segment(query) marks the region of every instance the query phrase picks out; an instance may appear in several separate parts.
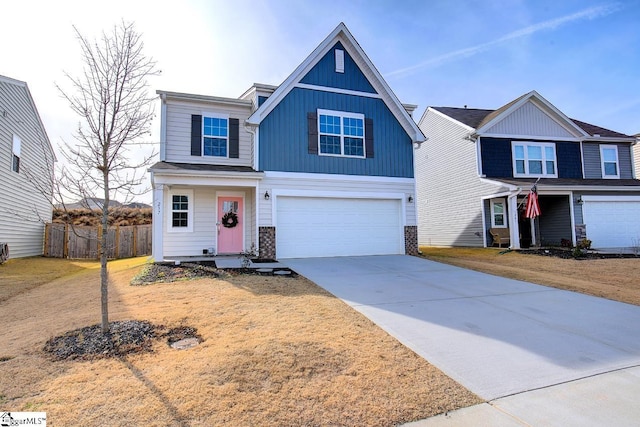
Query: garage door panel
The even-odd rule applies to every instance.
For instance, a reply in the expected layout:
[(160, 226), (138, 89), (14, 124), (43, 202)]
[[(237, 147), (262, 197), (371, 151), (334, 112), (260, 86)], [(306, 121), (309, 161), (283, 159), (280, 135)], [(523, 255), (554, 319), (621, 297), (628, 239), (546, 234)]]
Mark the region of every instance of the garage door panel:
[(400, 200), (318, 198), (291, 197), (277, 197), (276, 253), (279, 258), (302, 257), (339, 256), (386, 254), (403, 253), (403, 239)]
[(634, 244), (634, 239), (640, 238), (640, 202), (636, 201), (585, 201), (583, 205), (583, 214), (587, 232), (587, 236), (592, 242), (592, 247), (599, 248), (630, 247)]

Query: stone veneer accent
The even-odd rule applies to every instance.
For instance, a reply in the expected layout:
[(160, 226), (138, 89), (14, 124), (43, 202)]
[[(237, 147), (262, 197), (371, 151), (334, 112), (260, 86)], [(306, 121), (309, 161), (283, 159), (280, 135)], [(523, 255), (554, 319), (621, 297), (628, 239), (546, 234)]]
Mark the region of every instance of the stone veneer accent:
[(275, 227), (269, 226), (260, 226), (259, 229), (259, 257), (263, 259), (276, 259), (276, 231)]
[(416, 256), (419, 255), (418, 250), (418, 239), (417, 226), (404, 226), (405, 250), (406, 255), (412, 255)]

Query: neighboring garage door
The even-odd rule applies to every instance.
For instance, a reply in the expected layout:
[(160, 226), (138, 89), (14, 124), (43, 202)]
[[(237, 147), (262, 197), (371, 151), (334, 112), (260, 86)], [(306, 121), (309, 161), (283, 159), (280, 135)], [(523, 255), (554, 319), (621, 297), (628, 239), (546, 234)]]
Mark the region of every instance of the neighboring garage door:
[(396, 254), (404, 253), (404, 242), (400, 200), (289, 197), (277, 196), (276, 239), (276, 257), (282, 258)]
[(640, 200), (636, 197), (630, 198), (626, 201), (620, 198), (612, 199), (584, 196), (583, 211), (584, 221), (588, 239), (592, 240), (592, 248), (611, 248), (635, 246), (640, 238)]

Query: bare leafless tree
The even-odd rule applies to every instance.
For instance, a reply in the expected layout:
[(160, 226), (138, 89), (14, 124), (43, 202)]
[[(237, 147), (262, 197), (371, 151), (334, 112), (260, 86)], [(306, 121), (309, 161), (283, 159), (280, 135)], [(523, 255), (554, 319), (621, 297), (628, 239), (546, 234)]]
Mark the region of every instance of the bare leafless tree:
[(142, 38), (131, 23), (122, 22), (109, 33), (103, 32), (101, 38), (91, 41), (74, 28), (80, 47), (84, 65), (83, 72), (77, 77), (65, 72), (71, 87), (66, 89), (57, 84), (58, 89), (81, 120), (74, 135), (75, 143), (64, 142), (61, 152), (67, 163), (59, 172), (58, 182), (67, 194), (85, 201), (88, 197), (100, 200), (102, 229), (100, 261), (101, 265), (101, 322), (103, 334), (109, 332), (107, 251), (108, 209), (111, 200), (118, 198), (126, 202), (139, 193), (140, 186), (154, 153), (140, 157), (140, 150), (132, 151), (140, 145), (142, 136), (150, 134), (151, 122), (154, 116), (153, 101), (147, 82), (148, 78), (159, 74), (154, 60), (144, 54)]

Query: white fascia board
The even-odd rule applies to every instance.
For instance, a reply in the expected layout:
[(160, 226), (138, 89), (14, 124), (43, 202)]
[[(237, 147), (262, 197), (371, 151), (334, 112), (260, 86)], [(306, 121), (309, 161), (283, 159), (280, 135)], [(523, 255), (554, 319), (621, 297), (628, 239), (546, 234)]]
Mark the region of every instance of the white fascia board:
[(627, 138), (619, 137), (589, 137), (582, 140), (585, 142), (608, 143), (631, 143), (629, 144), (634, 145), (637, 143), (635, 138), (631, 137)]
[(341, 94), (352, 95), (371, 98), (382, 99), (382, 98), (379, 94), (375, 93), (364, 92), (337, 88), (321, 86), (314, 85), (301, 83), (298, 83), (293, 86), (295, 87), (305, 89), (335, 93)]
[(318, 173), (305, 173), (291, 172), (269, 171), (265, 171), (264, 174), (265, 178), (284, 178), (294, 180), (305, 179), (309, 179), (327, 181), (348, 181), (371, 182), (382, 182), (406, 184), (411, 184), (415, 182), (415, 178), (377, 176), (359, 175), (324, 174)]
[(152, 170), (155, 176), (164, 176), (168, 177), (177, 176), (214, 177), (213, 178), (221, 177), (226, 178), (240, 179), (259, 180), (264, 177), (264, 173), (260, 172), (245, 172), (223, 171), (204, 171), (182, 170), (165, 170), (160, 169), (156, 170)]
[(579, 142), (583, 140), (579, 138), (566, 137), (546, 136), (518, 135), (512, 134), (482, 133), (478, 136), (485, 137), (501, 138), (512, 139), (521, 139), (533, 141), (541, 141), (552, 142), (554, 141)]
[(153, 179), (154, 185), (181, 186), (206, 186), (229, 187), (257, 187), (260, 180), (258, 179), (239, 179), (236, 177), (212, 176), (173, 176), (159, 175), (155, 174)]
[(156, 94), (163, 96), (167, 99), (187, 101), (194, 101), (211, 103), (215, 103), (223, 105), (246, 107), (251, 108), (252, 104), (250, 100), (231, 98), (204, 95), (183, 93), (156, 90)]
[(511, 191), (515, 191), (520, 189), (520, 187), (515, 185), (510, 184), (482, 177), (481, 176), (480, 181), (484, 183), (501, 187), (505, 187), (510, 189)]

